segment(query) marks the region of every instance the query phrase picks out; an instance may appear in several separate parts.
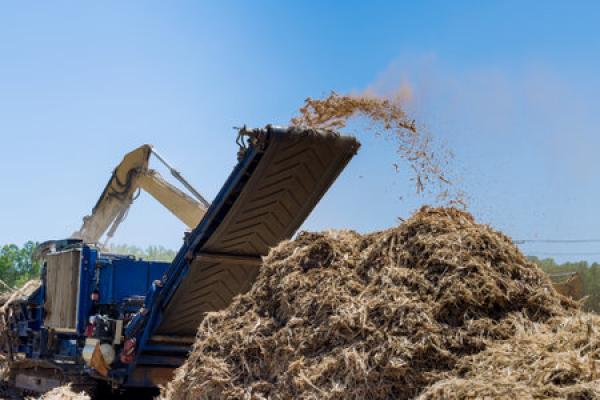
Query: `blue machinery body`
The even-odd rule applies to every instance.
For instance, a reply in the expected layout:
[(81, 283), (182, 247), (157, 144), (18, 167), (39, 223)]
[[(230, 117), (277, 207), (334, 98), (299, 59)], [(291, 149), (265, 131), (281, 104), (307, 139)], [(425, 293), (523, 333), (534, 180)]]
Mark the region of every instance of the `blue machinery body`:
[[(93, 246), (76, 240), (53, 242), (44, 257), (42, 284), (38, 289), (13, 304), (9, 320), (11, 329), (11, 355), (22, 353), (26, 359), (50, 365), (61, 373), (64, 381), (83, 376), (110, 382), (114, 386), (151, 387), (169, 381), (175, 368), (183, 363), (205, 313), (226, 307), (234, 296), (249, 289), (259, 271), (261, 259), (271, 247), (293, 235), (360, 146), (354, 138), (341, 136), (332, 132), (268, 126), (264, 129), (240, 130), (238, 163), (198, 226), (187, 237), (172, 263), (150, 262), (131, 257), (105, 254)], [(32, 380), (24, 373), (20, 385), (32, 389)]]

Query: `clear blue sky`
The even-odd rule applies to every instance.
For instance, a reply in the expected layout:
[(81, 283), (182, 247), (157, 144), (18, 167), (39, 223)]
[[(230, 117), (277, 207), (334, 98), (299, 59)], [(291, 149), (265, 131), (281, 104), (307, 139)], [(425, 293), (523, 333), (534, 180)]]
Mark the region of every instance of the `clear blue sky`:
[[(194, 1), (0, 2), (0, 236), (0, 243), (66, 237), (79, 226), (82, 216), (89, 212), (122, 154), (143, 143), (152, 143), (210, 198), (214, 196), (235, 163), (234, 125), (285, 124), (306, 96), (321, 96), (332, 90), (344, 93), (374, 88), (384, 93), (402, 84), (411, 86), (414, 95), (409, 107), (417, 120), (456, 153), (455, 168), (470, 199), (472, 213), (515, 238), (600, 238), (600, 99), (600, 29), (600, 7), (597, 2), (480, 1), (344, 2), (204, 2)], [(429, 199), (416, 197), (405, 176), (392, 173), (393, 153), (385, 142), (360, 135), (365, 146), (306, 223), (304, 229), (351, 228), (366, 231), (388, 227)], [(115, 241), (139, 245), (159, 244), (178, 249), (183, 226), (146, 196), (139, 199)], [(600, 260), (600, 243), (580, 245), (530, 245), (524, 249), (531, 253), (578, 253), (560, 258)]]

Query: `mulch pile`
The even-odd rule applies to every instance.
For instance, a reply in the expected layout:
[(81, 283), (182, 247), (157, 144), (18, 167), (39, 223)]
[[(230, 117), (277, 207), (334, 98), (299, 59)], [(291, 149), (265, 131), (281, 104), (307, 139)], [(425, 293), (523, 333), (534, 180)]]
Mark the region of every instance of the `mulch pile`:
[(200, 326), (195, 344), (187, 362), (177, 371), (175, 379), (163, 391), (163, 397), (171, 399), (343, 399), (476, 398), (485, 397), (551, 395), (558, 397), (587, 398), (581, 394), (597, 395), (596, 366), (600, 344), (596, 333), (600, 328), (599, 319), (579, 313), (578, 304), (557, 293), (544, 273), (521, 254), (508, 237), (484, 225), (477, 224), (469, 213), (450, 208), (423, 208), (398, 227), (364, 236), (351, 231), (301, 233), (296, 240), (283, 242), (267, 256), (257, 280), (249, 292), (236, 298), (229, 308), (217, 313), (209, 313)]
[(508, 341), (492, 344), (484, 351), (472, 356), (461, 359), (456, 367), (454, 376), (439, 382), (426, 390), (418, 399), (422, 400), (451, 398), (464, 399), (489, 398), (498, 399), (564, 399), (577, 400), (600, 399), (600, 317), (590, 314), (582, 313), (577, 316), (558, 318), (543, 324), (533, 324), (529, 321), (520, 321), (516, 323), (520, 328), (516, 335)]
[(89, 396), (83, 392), (78, 393), (78, 392), (73, 391), (70, 385), (64, 385), (56, 388), (42, 395), (38, 400), (90, 400)]

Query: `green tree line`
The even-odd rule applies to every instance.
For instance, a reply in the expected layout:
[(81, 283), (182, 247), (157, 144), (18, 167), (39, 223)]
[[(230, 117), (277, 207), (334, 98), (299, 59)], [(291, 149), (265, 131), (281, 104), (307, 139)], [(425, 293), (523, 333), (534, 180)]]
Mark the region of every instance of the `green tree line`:
[(176, 254), (175, 250), (168, 249), (162, 246), (149, 246), (144, 249), (139, 247), (125, 244), (119, 244), (115, 245), (111, 245), (109, 249), (110, 253), (135, 256), (135, 257), (149, 261), (164, 261), (171, 262), (175, 258)]
[(29, 280), (39, 277), (40, 271), (40, 264), (32, 259), (32, 255), (38, 245), (30, 240), (22, 246), (18, 246), (14, 244), (3, 245), (0, 249), (0, 280), (4, 283), (0, 285), (0, 292), (4, 292), (12, 288), (16, 288), (21, 286)]

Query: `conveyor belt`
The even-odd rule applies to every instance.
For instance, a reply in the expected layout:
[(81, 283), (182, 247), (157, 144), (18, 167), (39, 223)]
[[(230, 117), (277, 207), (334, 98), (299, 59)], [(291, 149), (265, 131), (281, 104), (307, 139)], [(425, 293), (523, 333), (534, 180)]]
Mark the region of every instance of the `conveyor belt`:
[(255, 131), (255, 143), (247, 152), (244, 169), (238, 166), (228, 181), (243, 182), (223, 189), (197, 228), (192, 234), (192, 244), (188, 251), (188, 273), (171, 292), (153, 335), (181, 337), (193, 337), (206, 312), (223, 309), (229, 304), (234, 296), (249, 289), (258, 273), (261, 257), (282, 240), (290, 238), (300, 226), (358, 149), (359, 145), (355, 139), (330, 132), (291, 128), (287, 129), (267, 127), (263, 130)]

